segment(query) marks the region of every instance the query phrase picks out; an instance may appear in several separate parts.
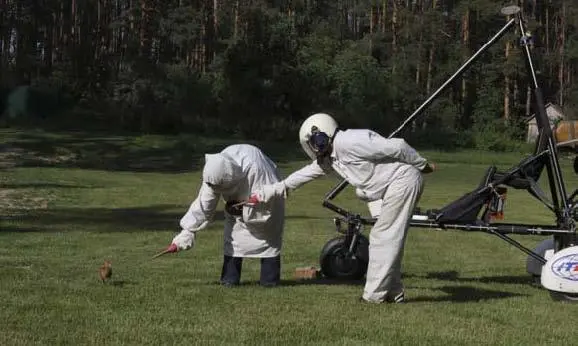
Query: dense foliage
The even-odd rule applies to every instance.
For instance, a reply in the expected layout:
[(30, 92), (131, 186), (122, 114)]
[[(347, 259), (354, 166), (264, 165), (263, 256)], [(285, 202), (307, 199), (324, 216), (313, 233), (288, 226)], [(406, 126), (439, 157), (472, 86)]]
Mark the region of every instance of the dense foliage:
[[(373, 128), (385, 134), (391, 132), (433, 92), (467, 59), (508, 21), (499, 10), (509, 3), (495, 0), (212, 0), (91, 0), (0, 0), (1, 85), (6, 105), (6, 95), (20, 85), (32, 85), (28, 112), (52, 119), (65, 118), (68, 123), (144, 132), (194, 132), (264, 139), (294, 139), (300, 122), (311, 113), (322, 111), (334, 114), (343, 126)], [(525, 133), (524, 119), (533, 113), (526, 69), (518, 42), (521, 33), (512, 30), (481, 57), (463, 77), (456, 80), (412, 127), (412, 141), (430, 146), (473, 146), (501, 150), (511, 148)], [(577, 75), (578, 45), (576, 34), (578, 4), (569, 0), (522, 0), (517, 3), (522, 7), (534, 40), (532, 51), (548, 102), (556, 103), (571, 114), (577, 100), (578, 88), (574, 82)]]

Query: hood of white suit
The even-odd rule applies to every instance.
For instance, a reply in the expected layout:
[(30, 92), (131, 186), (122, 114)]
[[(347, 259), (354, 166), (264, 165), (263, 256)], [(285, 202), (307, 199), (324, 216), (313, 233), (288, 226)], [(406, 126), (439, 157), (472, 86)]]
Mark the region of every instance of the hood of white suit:
[(242, 169), (231, 159), (222, 154), (219, 153), (215, 154), (205, 154), (205, 164), (203, 170), (203, 181), (214, 186), (215, 190), (223, 192), (232, 188), (235, 182), (242, 173)]

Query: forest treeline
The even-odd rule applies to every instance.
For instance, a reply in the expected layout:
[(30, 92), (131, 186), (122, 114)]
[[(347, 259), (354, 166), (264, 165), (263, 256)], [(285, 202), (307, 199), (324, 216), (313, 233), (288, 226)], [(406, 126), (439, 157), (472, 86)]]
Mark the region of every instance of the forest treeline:
[[(190, 132), (251, 139), (294, 140), (301, 121), (314, 112), (332, 113), (343, 126), (372, 128), (386, 135), (394, 129), (509, 20), (499, 12), (502, 7), (514, 3), (521, 7), (533, 42), (531, 49), (546, 101), (560, 105), (570, 116), (577, 105), (578, 3), (571, 0), (527, 0), (508, 2), (492, 0), (268, 0), (0, 0), (0, 27), (1, 85), (5, 109), (9, 108), (7, 95), (18, 86), (31, 85), (30, 112), (48, 119), (66, 117), (71, 121), (145, 133)], [(462, 76), (453, 83), (411, 127), (404, 136), (432, 146), (471, 146), (488, 149), (507, 149), (525, 138), (525, 121), (534, 111), (527, 72), (519, 42), (521, 34), (517, 29), (509, 32), (495, 44)]]

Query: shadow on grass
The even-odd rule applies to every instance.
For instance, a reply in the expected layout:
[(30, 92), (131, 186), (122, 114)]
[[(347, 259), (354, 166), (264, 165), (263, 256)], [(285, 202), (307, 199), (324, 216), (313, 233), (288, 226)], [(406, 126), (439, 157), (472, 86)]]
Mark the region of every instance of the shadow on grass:
[[(335, 286), (333, 285), (356, 286), (362, 286), (365, 284), (365, 280), (333, 280), (325, 278), (320, 278), (316, 279), (312, 279), (294, 280), (282, 279), (278, 286), (270, 288), (289, 287), (297, 286), (320, 285), (328, 285)], [(233, 289), (239, 287), (261, 287), (258, 281), (241, 281), (238, 285), (234, 286), (226, 287)], [(222, 286), (219, 281), (208, 283), (211, 285)]]
[[(147, 207), (123, 208), (70, 208), (48, 209), (37, 209), (28, 211), (18, 210), (15, 215), (9, 216), (10, 210), (4, 210), (0, 218), (0, 232), (20, 232), (24, 233), (33, 232), (60, 232), (74, 230), (81, 230), (88, 225), (91, 231), (96, 227), (101, 229), (94, 231), (101, 233), (155, 231), (178, 228), (180, 220), (187, 210), (188, 206), (164, 205), (155, 205)], [(226, 220), (224, 210), (217, 210), (214, 217), (214, 222)], [(317, 219), (317, 217), (304, 215), (288, 215), (286, 219)]]
[(0, 183), (0, 188), (11, 189), (26, 189), (30, 188), (39, 189), (82, 189), (95, 188), (99, 188), (100, 186), (76, 185), (68, 184), (50, 183), (41, 182), (37, 183)]
[(120, 280), (112, 280), (104, 285), (108, 285), (119, 288), (123, 288), (125, 285), (129, 286), (136, 285), (136, 282), (134, 281)]
[(282, 286), (291, 286), (312, 285), (334, 285), (357, 286), (365, 286), (365, 280), (334, 280), (326, 278), (317, 278), (315, 279), (289, 280), (282, 280), (281, 283)]
[[(406, 297), (406, 303), (435, 302), (453, 302), (460, 303), (509, 298), (519, 296), (528, 296), (524, 294), (494, 290), (490, 290), (466, 286), (445, 286), (434, 289), (448, 294), (444, 296), (428, 297), (416, 296), (418, 297)], [(329, 285), (354, 286), (363, 287), (366, 280), (333, 280), (321, 278), (320, 279), (298, 280), (281, 280), (280, 285), (268, 289), (286, 287), (303, 286), (320, 285)], [(243, 287), (261, 287), (258, 281), (243, 281), (235, 286), (227, 287), (227, 289), (233, 289)], [(211, 285), (222, 286), (219, 282), (212, 282)]]
[(4, 220), (0, 217), (0, 234), (3, 233), (37, 233), (58, 232), (55, 230), (47, 230), (46, 228), (34, 227), (25, 226), (11, 225), (6, 225)]
[(10, 153), (11, 167), (43, 167), (76, 168), (118, 171), (178, 173), (200, 169), (204, 163), (204, 153), (217, 153), (228, 145), (243, 143), (253, 144), (259, 147), (276, 162), (280, 164), (296, 160), (302, 160), (306, 158), (297, 143), (264, 143), (231, 139), (220, 139), (191, 135), (167, 136), (114, 135), (106, 133), (74, 132), (51, 132), (18, 130), (0, 145), (0, 154)]
[(514, 284), (533, 284), (534, 282), (533, 278), (529, 275), (511, 276), (491, 276), (466, 278), (460, 277), (458, 271), (449, 271), (445, 272), (431, 272), (426, 274), (425, 278), (429, 279), (433, 279), (446, 281), (463, 282), (470, 282), (491, 283)]
[(527, 294), (523, 294), (511, 292), (485, 289), (467, 286), (444, 286), (435, 289), (441, 291), (447, 294), (447, 296), (427, 297), (414, 297), (407, 300), (408, 303), (431, 302), (455, 302), (459, 303), (470, 302), (477, 302), (487, 300), (501, 299), (514, 297), (527, 296)]
[[(174, 206), (156, 205), (157, 206), (130, 208), (118, 208), (114, 209), (102, 208), (92, 208), (88, 209), (78, 208), (69, 208), (38, 210), (23, 213), (11, 219), (11, 225), (7, 224), (8, 217), (0, 218), (1, 225), (0, 232), (60, 232), (77, 229), (82, 230), (82, 226), (89, 225), (92, 230), (95, 226), (103, 229), (96, 231), (104, 233), (154, 231), (178, 227), (180, 218), (185, 214), (187, 208), (179, 208)], [(215, 221), (224, 220), (224, 214), (221, 210), (215, 214)]]

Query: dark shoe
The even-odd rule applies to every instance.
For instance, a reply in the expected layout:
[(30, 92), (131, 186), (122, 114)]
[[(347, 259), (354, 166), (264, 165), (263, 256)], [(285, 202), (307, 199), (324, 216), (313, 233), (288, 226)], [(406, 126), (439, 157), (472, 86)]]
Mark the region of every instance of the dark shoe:
[(220, 282), (221, 286), (229, 288), (238, 286), (238, 283), (226, 282), (227, 281), (222, 281)]
[(401, 292), (394, 295), (392, 295), (388, 297), (386, 297), (386, 302), (389, 303), (397, 303), (395, 304), (404, 303), (405, 301), (405, 296), (404, 291), (401, 291)]
[(260, 286), (268, 288), (278, 287), (276, 286), (280, 285), (276, 282), (268, 282), (264, 283), (260, 283)]
[(385, 300), (380, 302), (376, 301), (369, 301), (363, 298), (364, 297), (359, 297), (357, 301), (370, 304), (376, 304), (391, 303), (398, 304), (403, 303), (405, 302), (405, 298), (404, 291), (401, 292), (391, 296), (386, 296)]

